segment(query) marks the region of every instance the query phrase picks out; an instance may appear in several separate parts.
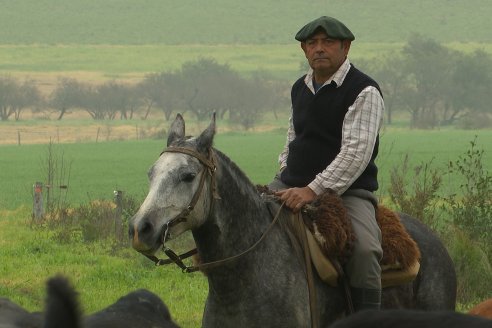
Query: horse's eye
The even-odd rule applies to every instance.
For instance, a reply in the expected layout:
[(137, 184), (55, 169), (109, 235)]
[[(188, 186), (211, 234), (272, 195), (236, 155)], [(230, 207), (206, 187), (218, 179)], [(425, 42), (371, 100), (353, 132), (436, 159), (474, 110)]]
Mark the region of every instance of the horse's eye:
[(196, 176), (196, 173), (187, 173), (183, 174), (182, 178), (181, 178), (183, 182), (188, 182), (188, 183), (193, 181)]

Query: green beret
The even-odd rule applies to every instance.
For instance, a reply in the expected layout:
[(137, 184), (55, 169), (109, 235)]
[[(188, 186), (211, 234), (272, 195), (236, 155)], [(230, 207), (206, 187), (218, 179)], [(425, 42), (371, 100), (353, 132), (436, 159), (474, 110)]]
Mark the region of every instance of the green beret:
[(295, 37), (295, 39), (302, 42), (305, 41), (315, 33), (320, 28), (324, 30), (328, 36), (332, 38), (337, 39), (345, 40), (345, 39), (353, 41), (355, 37), (352, 33), (343, 23), (336, 19), (331, 17), (323, 16), (307, 24), (299, 30)]

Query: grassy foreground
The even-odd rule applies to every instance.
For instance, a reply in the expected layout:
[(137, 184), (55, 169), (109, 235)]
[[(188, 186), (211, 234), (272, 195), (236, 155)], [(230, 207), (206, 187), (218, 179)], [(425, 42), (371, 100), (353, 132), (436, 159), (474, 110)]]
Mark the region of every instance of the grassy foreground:
[(206, 279), (200, 274), (184, 274), (176, 267), (156, 267), (147, 259), (128, 248), (114, 248), (107, 242), (86, 243), (73, 241), (67, 244), (56, 243), (51, 237), (49, 230), (30, 225), (30, 209), (23, 207), (15, 211), (0, 210), (0, 264), (0, 296), (9, 298), (14, 302), (32, 311), (42, 311), (44, 302), (46, 279), (58, 274), (68, 277), (79, 293), (79, 298), (85, 313), (92, 313), (108, 306), (124, 295), (137, 289), (145, 288), (159, 295), (168, 306), (175, 320), (183, 327), (200, 327), (203, 306), (207, 291)]

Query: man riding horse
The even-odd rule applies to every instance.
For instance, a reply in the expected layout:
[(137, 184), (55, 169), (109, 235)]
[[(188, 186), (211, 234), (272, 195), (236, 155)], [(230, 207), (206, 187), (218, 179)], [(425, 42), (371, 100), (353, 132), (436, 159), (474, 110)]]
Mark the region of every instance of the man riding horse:
[(296, 213), (304, 205), (314, 200), (316, 196), (330, 189), (340, 195), (348, 212), (356, 238), (352, 254), (345, 267), (351, 289), (354, 310), (379, 309), (381, 302), (381, 268), (379, 263), (382, 257), (381, 232), (376, 221), (375, 212), (377, 200), (373, 193), (378, 188), (376, 158), (378, 152), (379, 132), (382, 123), (384, 106), (381, 90), (376, 82), (353, 66), (347, 57), (351, 43), (355, 38), (351, 31), (341, 22), (334, 18), (323, 16), (309, 23), (299, 30), (295, 38), (299, 41), (310, 66), (309, 71), (295, 82), (291, 91), (292, 109), (285, 147), (279, 157), (280, 171), (268, 186)]

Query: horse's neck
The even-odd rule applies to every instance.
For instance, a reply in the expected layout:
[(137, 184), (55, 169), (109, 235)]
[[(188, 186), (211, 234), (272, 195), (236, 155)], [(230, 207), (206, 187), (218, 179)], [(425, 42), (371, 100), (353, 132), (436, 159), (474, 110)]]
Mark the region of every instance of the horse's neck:
[[(226, 158), (219, 157), (219, 162), (216, 179), (217, 191), (221, 199), (214, 199), (210, 214), (205, 223), (201, 228), (196, 230), (195, 237), (198, 246), (203, 245), (201, 248), (202, 257), (230, 256), (236, 249), (243, 249), (255, 241), (271, 220), (268, 210), (258, 193), (255, 187), (239, 169)], [(216, 260), (212, 258), (208, 260)]]
[[(259, 195), (255, 187), (236, 166), (226, 165), (231, 162), (224, 163), (224, 158), (219, 158), (219, 168), (217, 174), (217, 186), (220, 199), (214, 201), (211, 213), (204, 225), (193, 232), (196, 243), (200, 253), (200, 257), (203, 262), (218, 261), (239, 254), (248, 249), (260, 239), (267, 229), (273, 219), (266, 205)], [(237, 276), (245, 276), (257, 270), (268, 269), (270, 260), (262, 260), (270, 258), (272, 254), (266, 254), (282, 244), (278, 240), (286, 237), (280, 232), (278, 227), (274, 227), (269, 235), (252, 251), (239, 259), (224, 265), (227, 269), (226, 271), (231, 274), (231, 270), (236, 272)], [(262, 268), (258, 268), (258, 261), (263, 261)], [(221, 268), (213, 271), (221, 272)], [(264, 253), (260, 250), (269, 250)], [(255, 263), (250, 263), (253, 259)]]

